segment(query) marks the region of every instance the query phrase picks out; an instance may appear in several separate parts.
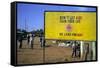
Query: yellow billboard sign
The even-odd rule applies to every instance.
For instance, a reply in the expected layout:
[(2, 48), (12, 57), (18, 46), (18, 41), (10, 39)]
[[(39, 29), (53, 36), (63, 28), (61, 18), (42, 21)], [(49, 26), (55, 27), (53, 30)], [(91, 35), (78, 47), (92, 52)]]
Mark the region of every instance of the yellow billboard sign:
[(96, 41), (96, 12), (45, 12), (45, 39), (52, 39), (67, 40), (83, 40), (92, 41)]

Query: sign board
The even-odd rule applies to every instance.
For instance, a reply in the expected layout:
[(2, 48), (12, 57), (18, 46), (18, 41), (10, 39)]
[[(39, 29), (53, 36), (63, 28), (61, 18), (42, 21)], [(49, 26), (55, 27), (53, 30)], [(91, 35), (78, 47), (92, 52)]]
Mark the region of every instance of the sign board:
[(83, 40), (92, 41), (96, 41), (96, 12), (45, 12), (45, 39), (51, 39), (66, 40)]

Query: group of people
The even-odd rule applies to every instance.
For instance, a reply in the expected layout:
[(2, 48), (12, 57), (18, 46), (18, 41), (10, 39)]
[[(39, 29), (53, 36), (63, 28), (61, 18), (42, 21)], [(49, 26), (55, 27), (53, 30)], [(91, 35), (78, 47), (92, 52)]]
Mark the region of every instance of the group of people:
[(72, 53), (72, 58), (80, 57), (80, 43), (79, 43), (76, 41), (74, 41), (72, 45), (73, 50)]
[[(32, 50), (34, 47), (34, 41), (35, 37), (34, 34), (28, 34), (27, 37), (27, 46), (28, 44), (31, 48)], [(41, 33), (39, 37), (40, 39), (40, 45), (42, 48), (44, 44), (44, 40)], [(23, 43), (22, 45), (23, 40), (23, 36), (20, 36), (19, 43), (20, 43), (19, 48), (23, 48), (22, 47)]]

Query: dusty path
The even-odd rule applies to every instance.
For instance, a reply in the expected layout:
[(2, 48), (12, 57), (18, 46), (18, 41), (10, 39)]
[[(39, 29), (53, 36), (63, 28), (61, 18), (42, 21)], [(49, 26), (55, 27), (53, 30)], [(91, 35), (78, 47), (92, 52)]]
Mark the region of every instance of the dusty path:
[(52, 45), (48, 47), (47, 48), (46, 46), (44, 51), (43, 48), (40, 47), (40, 44), (39, 39), (37, 36), (34, 41), (34, 49), (31, 49), (29, 45), (27, 45), (27, 40), (25, 40), (23, 41), (23, 45), (22, 49), (19, 49), (18, 47), (17, 52), (18, 50), (17, 54), (18, 60), (18, 64), (33, 64), (44, 63), (45, 60), (45, 63), (49, 63), (62, 62), (68, 62), (77, 60), (77, 61), (81, 59), (77, 58), (79, 59), (76, 58), (76, 59), (71, 58), (72, 50), (72, 48), (68, 47), (60, 47), (56, 45)]

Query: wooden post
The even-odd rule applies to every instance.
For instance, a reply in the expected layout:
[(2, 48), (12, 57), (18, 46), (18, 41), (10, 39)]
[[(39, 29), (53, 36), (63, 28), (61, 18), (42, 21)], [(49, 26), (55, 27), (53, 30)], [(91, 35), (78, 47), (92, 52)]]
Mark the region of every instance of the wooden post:
[(83, 41), (80, 41), (80, 58), (83, 58)]
[(96, 60), (96, 47), (95, 42), (92, 42), (92, 48), (93, 56), (92, 60)]

